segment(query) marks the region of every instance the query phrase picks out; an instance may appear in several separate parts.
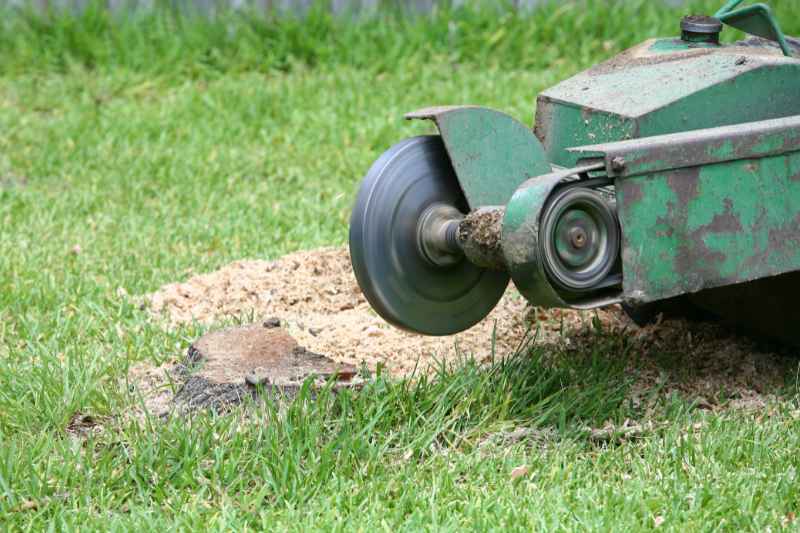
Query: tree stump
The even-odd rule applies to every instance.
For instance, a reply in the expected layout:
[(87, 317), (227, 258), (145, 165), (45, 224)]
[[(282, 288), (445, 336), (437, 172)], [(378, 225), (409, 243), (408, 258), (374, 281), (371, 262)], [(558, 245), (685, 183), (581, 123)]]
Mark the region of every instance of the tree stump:
[(335, 388), (358, 386), (361, 382), (353, 365), (340, 364), (323, 355), (311, 352), (298, 345), (297, 341), (281, 328), (279, 320), (271, 319), (263, 323), (226, 329), (208, 333), (193, 343), (189, 348), (185, 361), (176, 368), (176, 375), (183, 384), (175, 395), (174, 402), (181, 411), (191, 411), (202, 408), (224, 410), (249, 398), (257, 398), (259, 393), (269, 394), (275, 399), (292, 399), (305, 381), (310, 378), (320, 385), (335, 376)]

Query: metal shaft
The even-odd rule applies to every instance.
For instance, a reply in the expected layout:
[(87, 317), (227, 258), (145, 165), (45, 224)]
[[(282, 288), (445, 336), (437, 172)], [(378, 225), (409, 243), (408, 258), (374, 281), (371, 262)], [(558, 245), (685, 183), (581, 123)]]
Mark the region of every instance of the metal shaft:
[(454, 207), (444, 204), (434, 204), (424, 211), (419, 221), (417, 228), (418, 247), (423, 256), (434, 265), (445, 267), (458, 263), (463, 258), (463, 252), (457, 238), (459, 225), (463, 218), (463, 214)]
[(493, 270), (505, 270), (505, 264), (500, 245), (500, 241), (504, 209), (500, 207), (486, 207), (477, 209), (465, 216), (453, 207), (439, 204), (430, 207), (423, 213), (418, 226), (418, 235), (419, 247), (424, 257), (433, 264), (439, 266), (448, 266), (456, 263), (464, 257), (477, 266)]

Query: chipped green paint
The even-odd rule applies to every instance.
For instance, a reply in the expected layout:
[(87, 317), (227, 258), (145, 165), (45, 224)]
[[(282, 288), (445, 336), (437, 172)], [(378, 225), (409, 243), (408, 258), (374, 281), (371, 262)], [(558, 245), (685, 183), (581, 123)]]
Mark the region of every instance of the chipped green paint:
[(485, 206), (503, 205), (509, 201), (517, 187), (531, 177), (550, 172), (551, 168), (541, 144), (530, 129), (510, 116), (494, 110), (473, 106), (454, 106), (421, 109), (405, 116), (410, 119), (429, 119), (435, 122), (443, 140), (460, 185), (469, 205), (472, 210)]
[(666, 50), (669, 40), (648, 41), (569, 79), (542, 93), (538, 98), (535, 130), (550, 160), (561, 166), (575, 166), (580, 158), (576, 154), (567, 152), (567, 148), (766, 120), (800, 114), (800, 59), (781, 56), (775, 48), (726, 46), (700, 47)]
[[(617, 197), (618, 205), (624, 206), (625, 216), (619, 216), (623, 235), (622, 257), (623, 265), (629, 265), (627, 270), (635, 270), (641, 275), (645, 276), (656, 286), (663, 286), (673, 282), (675, 274), (672, 267), (679, 242), (668, 221), (670, 207), (677, 204), (678, 198), (671, 189), (664, 187), (654, 187), (650, 182), (656, 178), (647, 176), (636, 182), (632, 182), (626, 187), (617, 187)], [(661, 244), (657, 250), (649, 248), (648, 241), (655, 234)], [(641, 261), (641, 257), (650, 256), (654, 259), (645, 266)], [(648, 195), (647, 201), (642, 201), (645, 189)], [(648, 224), (640, 224), (640, 220), (653, 221)]]
[[(600, 112), (588, 112), (584, 109), (570, 105), (540, 100), (537, 110), (536, 134), (542, 142), (547, 152), (547, 156), (554, 164), (564, 167), (576, 167), (577, 157), (568, 151), (568, 148), (581, 145), (616, 141), (635, 137), (635, 124), (630, 120), (613, 114)], [(545, 118), (547, 112), (552, 113)]]
[(727, 139), (715, 146), (710, 146), (705, 150), (710, 159), (718, 160), (727, 160), (732, 159), (735, 152), (735, 147), (733, 141), (729, 139)]
[(691, 50), (701, 48), (718, 48), (720, 45), (716, 43), (702, 42), (688, 42), (678, 38), (664, 38), (655, 40), (648, 49), (649, 52), (657, 54), (671, 53)]
[(644, 176), (619, 179), (617, 183), (619, 214), (624, 234), (623, 281), (626, 298), (633, 301), (646, 302), (800, 270), (800, 151), (765, 158), (737, 160), (697, 167), (690, 167)]
[[(763, 157), (800, 150), (800, 115), (743, 124), (648, 137), (598, 145), (583, 146), (569, 149), (581, 159), (605, 159), (608, 175), (615, 177), (632, 176), (679, 168), (724, 162), (730, 160)], [(611, 163), (615, 160), (624, 162), (623, 166), (615, 166)]]
[(568, 175), (561, 172), (556, 172), (528, 180), (518, 188), (507, 205), (502, 225), (501, 245), (505, 262), (515, 286), (524, 297), (537, 305), (547, 307), (567, 307), (568, 305), (557, 293), (549, 283), (539, 254), (539, 217), (544, 206), (553, 189)]

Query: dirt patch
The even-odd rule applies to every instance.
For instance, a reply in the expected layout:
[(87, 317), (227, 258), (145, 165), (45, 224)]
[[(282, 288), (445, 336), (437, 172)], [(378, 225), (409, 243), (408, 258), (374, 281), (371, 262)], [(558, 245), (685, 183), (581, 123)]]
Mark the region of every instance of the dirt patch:
[(393, 375), (405, 375), (467, 354), (484, 363), (495, 353), (499, 357), (513, 353), (534, 335), (536, 345), (546, 345), (558, 354), (595, 352), (600, 330), (603, 338), (616, 339), (615, 348), (603, 350), (603, 356), (624, 358), (630, 372), (635, 378), (632, 401), (649, 402), (654, 390), (660, 394), (676, 392), (697, 401), (700, 406), (735, 405), (754, 408), (764, 404), (794, 376), (798, 360), (717, 325), (671, 320), (641, 329), (632, 324), (617, 306), (590, 312), (567, 310), (545, 310), (532, 307), (511, 287), (487, 319), (459, 335), (440, 337), (420, 336), (397, 330), (380, 319), (364, 300), (353, 275), (346, 248), (329, 248), (293, 253), (275, 261), (237, 261), (216, 271), (164, 286), (156, 292), (140, 298), (144, 309), (171, 327), (195, 321), (208, 325), (234, 317), (258, 324), (270, 319), (283, 327), (303, 348), (324, 355), (339, 363), (374, 368), (381, 364)]
[(631, 398), (635, 404), (640, 402), (651, 403), (661, 397), (675, 393), (696, 402), (697, 406), (704, 409), (727, 407), (750, 409), (762, 408), (782, 394), (791, 391), (789, 386), (796, 381), (799, 361), (793, 351), (749, 337), (718, 324), (707, 322), (688, 322), (680, 320), (671, 320), (643, 328), (633, 328), (626, 340), (629, 344), (626, 364), (628, 373), (636, 377), (631, 393)]
[(466, 256), (474, 263), (481, 266), (498, 270), (503, 270), (505, 266), (500, 241), (502, 230), (502, 222), (505, 209), (496, 207), (480, 208), (467, 214), (464, 219), (459, 225), (458, 232), (458, 238)]
[(147, 362), (142, 362), (129, 368), (126, 378), (126, 384), (129, 392), (137, 399), (136, 406), (123, 414), (123, 418), (141, 418), (145, 413), (154, 416), (164, 416), (173, 410), (175, 405), (174, 400), (182, 385), (179, 370), (179, 365), (173, 362), (166, 363), (159, 366), (155, 366)]
[(71, 416), (65, 429), (67, 434), (77, 437), (85, 437), (91, 434), (98, 434), (102, 432), (103, 428), (102, 420), (92, 415), (84, 414), (80, 412), (76, 412)]

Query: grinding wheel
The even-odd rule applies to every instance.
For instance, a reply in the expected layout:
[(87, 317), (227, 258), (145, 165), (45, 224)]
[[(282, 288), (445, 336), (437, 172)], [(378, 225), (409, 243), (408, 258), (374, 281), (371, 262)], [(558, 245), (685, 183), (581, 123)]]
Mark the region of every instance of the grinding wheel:
[(351, 218), (350, 235), (350, 255), (356, 278), (366, 298), (379, 315), (394, 326), (413, 332), (430, 335), (448, 335), (467, 329), (488, 315), (502, 296), (509, 280), (508, 273), (487, 270), (474, 265), (461, 255), (448, 264), (436, 264), (427, 258), (419, 243), (419, 227), (422, 216), (431, 206), (442, 205), (466, 212), (467, 206), (441, 138), (437, 136), (421, 136), (404, 140), (387, 150), (372, 166), (362, 182)]

